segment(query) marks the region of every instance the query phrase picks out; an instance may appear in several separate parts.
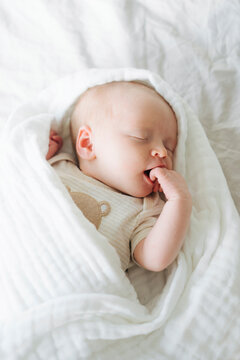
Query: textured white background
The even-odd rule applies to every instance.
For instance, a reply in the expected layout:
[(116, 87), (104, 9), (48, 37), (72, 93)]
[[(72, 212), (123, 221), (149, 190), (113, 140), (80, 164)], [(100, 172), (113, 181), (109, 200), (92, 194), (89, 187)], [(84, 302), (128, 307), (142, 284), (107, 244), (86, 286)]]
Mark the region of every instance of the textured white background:
[(158, 73), (166, 80), (187, 100), (199, 118), (204, 127), (211, 144), (219, 159), (228, 182), (235, 203), (240, 211), (240, 193), (239, 189), (240, 175), (240, 65), (240, 0), (198, 0), (193, 2), (188, 0), (80, 0), (33, 0), (0, 0), (0, 43), (1, 47), (0, 64), (0, 131), (10, 114), (16, 107), (59, 78), (83, 68), (131, 67), (146, 68)]

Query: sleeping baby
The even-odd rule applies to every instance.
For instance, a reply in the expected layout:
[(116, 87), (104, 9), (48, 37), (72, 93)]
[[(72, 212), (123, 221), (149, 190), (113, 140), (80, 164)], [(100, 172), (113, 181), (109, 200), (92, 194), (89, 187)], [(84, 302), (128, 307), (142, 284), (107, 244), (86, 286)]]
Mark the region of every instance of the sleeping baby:
[(105, 84), (90, 88), (79, 97), (74, 106), (70, 122), (70, 129), (72, 141), (76, 154), (76, 158), (66, 153), (57, 153), (62, 145), (62, 138), (55, 132), (51, 130), (47, 159), (57, 172), (72, 198), (83, 214), (106, 238), (116, 250), (120, 258), (122, 269), (127, 270), (133, 262), (151, 271), (161, 271), (173, 262), (182, 246), (189, 223), (192, 206), (191, 196), (184, 178), (180, 174), (173, 170), (173, 158), (175, 149), (177, 145), (177, 123), (175, 115), (169, 104), (155, 90), (141, 83), (120, 81)]

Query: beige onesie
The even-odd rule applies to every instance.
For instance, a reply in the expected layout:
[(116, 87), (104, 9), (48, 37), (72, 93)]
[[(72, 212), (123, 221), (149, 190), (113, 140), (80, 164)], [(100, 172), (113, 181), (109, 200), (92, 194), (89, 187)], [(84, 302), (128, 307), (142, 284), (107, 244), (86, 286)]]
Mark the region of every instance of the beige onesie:
[(111, 245), (116, 249), (121, 261), (122, 269), (125, 270), (130, 267), (131, 260), (134, 260), (133, 256), (133, 252), (137, 244), (145, 238), (155, 223), (161, 211), (164, 204), (158, 193), (154, 193), (144, 198), (136, 198), (120, 192), (106, 185), (101, 182), (82, 173), (72, 156), (66, 153), (60, 153), (49, 160), (49, 162), (57, 172), (63, 183), (67, 188), (73, 200), (78, 207), (89, 221), (94, 224), (98, 231), (106, 237)]

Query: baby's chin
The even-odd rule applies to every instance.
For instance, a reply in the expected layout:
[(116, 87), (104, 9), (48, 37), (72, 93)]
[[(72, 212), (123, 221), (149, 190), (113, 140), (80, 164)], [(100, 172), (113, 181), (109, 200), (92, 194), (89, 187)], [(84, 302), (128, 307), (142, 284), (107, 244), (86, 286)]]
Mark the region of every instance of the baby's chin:
[(141, 198), (145, 197), (151, 194), (152, 193), (152, 189), (150, 190), (141, 190), (138, 189), (134, 190), (130, 190), (126, 192), (129, 195), (134, 197)]

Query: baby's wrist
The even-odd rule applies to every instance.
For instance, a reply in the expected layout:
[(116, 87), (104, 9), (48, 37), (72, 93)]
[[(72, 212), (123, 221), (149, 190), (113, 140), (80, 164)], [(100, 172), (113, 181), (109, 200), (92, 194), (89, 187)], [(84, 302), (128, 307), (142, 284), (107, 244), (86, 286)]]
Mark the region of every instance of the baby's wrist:
[(192, 207), (192, 198), (190, 193), (186, 192), (187, 193), (176, 194), (172, 196), (172, 197), (168, 199), (168, 201), (173, 202), (183, 203), (182, 204), (182, 205), (190, 207)]

